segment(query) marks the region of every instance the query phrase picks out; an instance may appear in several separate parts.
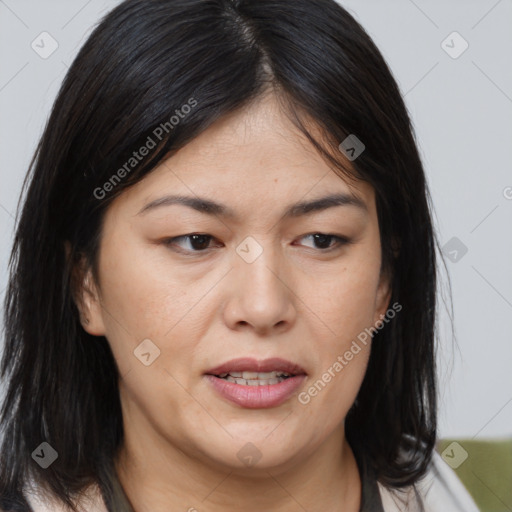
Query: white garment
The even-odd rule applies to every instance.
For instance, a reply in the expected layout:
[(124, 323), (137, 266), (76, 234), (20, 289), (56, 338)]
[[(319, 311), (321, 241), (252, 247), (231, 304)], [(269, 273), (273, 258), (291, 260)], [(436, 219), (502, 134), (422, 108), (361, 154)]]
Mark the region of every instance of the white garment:
[[(449, 467), (439, 454), (434, 450), (431, 467), (424, 478), (416, 484), (419, 494), (422, 498), (425, 512), (479, 512), (479, 510), (468, 492), (453, 470)], [(408, 491), (389, 491), (378, 482), (384, 512), (419, 512), (419, 508), (413, 491), (410, 487)]]
[[(454, 472), (444, 461), (438, 453), (434, 450), (431, 467), (424, 478), (417, 483), (417, 489), (423, 500), (425, 512), (480, 512), (469, 494)], [(418, 512), (419, 510), (414, 493), (412, 489), (390, 491), (378, 482), (384, 512)], [(69, 512), (61, 506), (46, 502), (42, 499), (38, 493), (27, 489), (27, 499), (35, 512)], [(97, 488), (91, 488), (86, 499), (80, 502), (81, 512), (107, 512), (101, 497)]]

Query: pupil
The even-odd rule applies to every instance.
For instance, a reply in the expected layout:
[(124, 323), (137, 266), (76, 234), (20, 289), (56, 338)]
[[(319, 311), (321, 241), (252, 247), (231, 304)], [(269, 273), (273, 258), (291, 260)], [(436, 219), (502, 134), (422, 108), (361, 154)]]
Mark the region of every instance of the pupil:
[(319, 247), (322, 248), (327, 248), (329, 247), (330, 235), (316, 234), (314, 235), (315, 239), (315, 243), (320, 244), (320, 246), (323, 246), (325, 243), (325, 247)]
[[(208, 236), (206, 235), (192, 235), (191, 239), (191, 243), (195, 250), (196, 249), (205, 249), (208, 245)], [(199, 239), (199, 245), (197, 242)]]

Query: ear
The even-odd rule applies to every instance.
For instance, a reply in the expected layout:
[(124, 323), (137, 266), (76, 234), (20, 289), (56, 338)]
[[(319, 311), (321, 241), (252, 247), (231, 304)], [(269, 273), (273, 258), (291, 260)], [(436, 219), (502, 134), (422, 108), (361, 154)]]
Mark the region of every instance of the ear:
[(392, 290), (391, 282), (392, 283), (391, 273), (388, 271), (381, 271), (379, 282), (376, 295), (375, 309), (374, 320), (374, 324), (381, 320), (381, 316), (384, 316), (388, 309), (391, 298)]
[(105, 327), (103, 319), (103, 310), (97, 286), (92, 275), (92, 270), (90, 268), (85, 272), (79, 292), (79, 300), (77, 304), (80, 314), (80, 321), (85, 331), (92, 335), (101, 336), (105, 336)]
[[(105, 336), (105, 327), (103, 319), (103, 311), (99, 289), (96, 283), (90, 266), (86, 264), (85, 257), (81, 256), (73, 265), (72, 270), (72, 289), (73, 297), (80, 315), (80, 322), (84, 330), (90, 334), (96, 336)], [(69, 259), (70, 249), (68, 244), (66, 244), (66, 252)]]

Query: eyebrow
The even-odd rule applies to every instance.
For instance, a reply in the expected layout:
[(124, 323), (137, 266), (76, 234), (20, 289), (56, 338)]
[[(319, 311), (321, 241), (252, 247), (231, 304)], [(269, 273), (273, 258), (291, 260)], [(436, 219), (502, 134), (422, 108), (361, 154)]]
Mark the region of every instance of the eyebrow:
[[(188, 207), (202, 213), (214, 216), (218, 216), (229, 219), (235, 219), (238, 217), (235, 211), (229, 207), (206, 198), (177, 195), (167, 195), (152, 201), (147, 204), (139, 211), (137, 215), (144, 214), (151, 210), (172, 205), (180, 205)], [(323, 211), (329, 208), (341, 206), (351, 206), (360, 209), (366, 213), (368, 212), (367, 206), (363, 200), (355, 196), (344, 193), (336, 193), (308, 201), (303, 201), (290, 205), (283, 213), (281, 220), (300, 217), (311, 213)]]

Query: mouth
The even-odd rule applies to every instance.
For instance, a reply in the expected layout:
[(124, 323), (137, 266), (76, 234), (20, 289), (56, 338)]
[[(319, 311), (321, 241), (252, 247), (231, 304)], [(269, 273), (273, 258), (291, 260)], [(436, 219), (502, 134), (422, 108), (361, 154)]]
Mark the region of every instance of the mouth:
[(264, 408), (277, 406), (285, 402), (302, 384), (307, 375), (304, 369), (295, 363), (278, 358), (267, 359), (262, 361), (249, 358), (242, 358), (229, 361), (205, 372), (205, 376), (217, 393), (225, 399), (242, 407), (249, 408)]
[(251, 358), (238, 358), (226, 362), (205, 372), (208, 375), (212, 375), (242, 385), (269, 385), (276, 384), (285, 379), (299, 375), (306, 375), (305, 370), (297, 364), (280, 358), (273, 358), (262, 360), (258, 360)]

